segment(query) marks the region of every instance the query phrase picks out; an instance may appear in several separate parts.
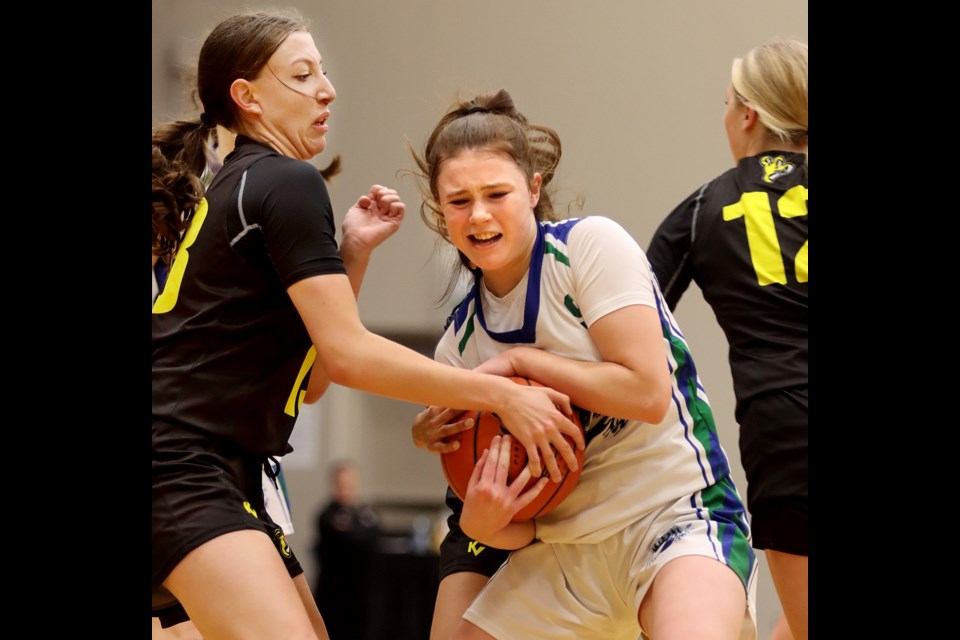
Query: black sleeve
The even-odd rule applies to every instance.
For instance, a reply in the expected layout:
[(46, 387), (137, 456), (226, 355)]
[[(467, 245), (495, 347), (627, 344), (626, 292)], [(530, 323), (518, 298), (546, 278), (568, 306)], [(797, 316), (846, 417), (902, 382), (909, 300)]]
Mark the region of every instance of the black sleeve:
[(692, 280), (692, 266), (689, 260), (690, 249), (693, 241), (695, 215), (704, 197), (707, 184), (680, 203), (661, 223), (653, 235), (646, 253), (661, 290), (670, 309), (673, 311)]
[(325, 183), (317, 168), (307, 162), (286, 160), (286, 162), (262, 162), (251, 167), (243, 205), (260, 210), (259, 222), (270, 257), (285, 288), (309, 276), (332, 273), (345, 273), (336, 239), (336, 228), (330, 200)]

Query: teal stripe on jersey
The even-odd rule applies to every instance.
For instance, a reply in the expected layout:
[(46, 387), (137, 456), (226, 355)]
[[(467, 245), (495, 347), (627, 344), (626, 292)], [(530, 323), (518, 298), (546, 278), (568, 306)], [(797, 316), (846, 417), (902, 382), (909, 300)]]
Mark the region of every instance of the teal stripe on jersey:
[(557, 261), (569, 267), (570, 263), (569, 258), (553, 244), (547, 241), (544, 247), (544, 255), (553, 255)]
[(717, 525), (716, 537), (720, 541), (724, 560), (736, 573), (746, 588), (756, 562), (756, 557), (751, 545), (749, 527), (745, 519), (745, 513), (743, 504), (729, 475), (702, 491), (703, 508), (708, 511), (710, 522)]
[(708, 483), (729, 474), (729, 464), (720, 445), (712, 410), (707, 402), (702, 399), (697, 392), (697, 377), (696, 368), (689, 350), (684, 340), (672, 332), (665, 318), (661, 318), (664, 336), (668, 339), (673, 357), (678, 366), (674, 374), (677, 381), (677, 385), (692, 420), (692, 436), (700, 445), (706, 454), (711, 473), (711, 478), (705, 478)]
[(475, 309), (469, 317), (463, 336), (458, 345), (458, 351), (461, 356), (471, 336), (475, 329), (474, 321), (475, 317)]

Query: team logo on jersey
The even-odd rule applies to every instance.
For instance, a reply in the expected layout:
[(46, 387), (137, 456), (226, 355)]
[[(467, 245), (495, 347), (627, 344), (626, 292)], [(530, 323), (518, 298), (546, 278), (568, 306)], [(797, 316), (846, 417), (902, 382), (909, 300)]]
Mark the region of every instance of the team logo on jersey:
[(468, 544), (468, 552), (473, 553), (473, 555), (478, 556), (486, 547), (479, 545), (477, 541), (471, 540)]
[(783, 176), (790, 174), (795, 168), (794, 164), (786, 161), (783, 156), (771, 156), (767, 155), (761, 157), (759, 161), (764, 174), (763, 181), (767, 183), (771, 183)]
[(683, 538), (692, 525), (688, 523), (682, 528), (678, 525), (674, 525), (670, 527), (667, 532), (660, 536), (651, 547), (651, 552), (655, 556), (665, 550), (675, 541)]
[(287, 558), (291, 557), (292, 553), (286, 541), (282, 530), (278, 528), (275, 530), (274, 535), (275, 543), (283, 556)]
[(257, 514), (256, 510), (253, 509), (251, 505), (248, 501), (244, 501), (243, 504), (244, 509), (249, 513), (255, 518), (258, 518), (258, 514)]
[(569, 294), (567, 294), (564, 299), (563, 303), (567, 310), (571, 312), (578, 321), (583, 328), (588, 329), (587, 325), (583, 322), (582, 317), (582, 313)]

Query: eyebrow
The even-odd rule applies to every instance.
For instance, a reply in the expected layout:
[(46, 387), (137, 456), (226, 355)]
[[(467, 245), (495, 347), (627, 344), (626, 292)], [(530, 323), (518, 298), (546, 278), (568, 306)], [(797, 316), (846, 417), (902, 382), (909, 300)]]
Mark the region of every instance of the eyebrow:
[[(504, 182), (502, 183), (496, 183), (488, 184), (481, 186), (481, 190), (485, 191), (512, 187), (512, 184), (508, 182)], [(446, 194), (446, 198), (454, 197), (468, 192), (468, 189), (460, 189)]]
[(322, 66), (323, 62), (322, 58), (318, 61), (315, 60), (307, 56), (300, 56), (290, 61), (289, 65), (293, 65), (302, 62), (313, 65), (318, 66)]

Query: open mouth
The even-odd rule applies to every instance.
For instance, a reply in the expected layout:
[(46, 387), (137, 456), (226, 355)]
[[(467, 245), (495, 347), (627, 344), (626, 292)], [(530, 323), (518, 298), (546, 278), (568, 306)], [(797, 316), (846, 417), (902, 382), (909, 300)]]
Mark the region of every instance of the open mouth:
[(469, 235), (468, 237), (473, 244), (480, 245), (485, 245), (490, 244), (498, 240), (503, 236), (499, 233), (480, 233), (478, 234)]

